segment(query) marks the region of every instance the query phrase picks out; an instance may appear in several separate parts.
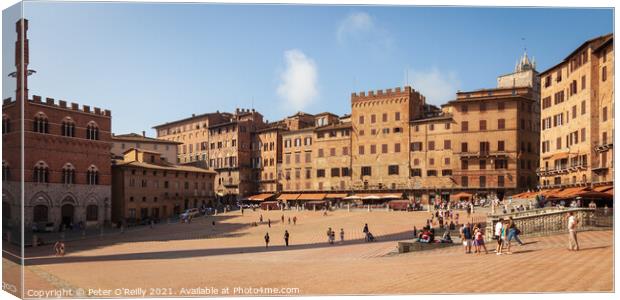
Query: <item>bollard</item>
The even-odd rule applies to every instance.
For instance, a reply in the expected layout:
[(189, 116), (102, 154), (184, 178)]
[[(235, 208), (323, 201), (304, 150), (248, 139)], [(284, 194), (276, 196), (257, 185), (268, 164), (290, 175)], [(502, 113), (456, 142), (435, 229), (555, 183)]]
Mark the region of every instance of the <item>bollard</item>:
[(368, 212), (372, 211), (371, 210), (371, 207), (369, 203), (367, 210), (368, 208)]
[(390, 210), (390, 208), (388, 204), (386, 207), (386, 211), (389, 212)]
[(350, 212), (350, 204), (347, 204), (347, 211)]
[(32, 245), (33, 247), (37, 247), (38, 245), (38, 237), (35, 233), (35, 235), (33, 235)]
[(216, 208), (214, 211), (214, 216), (218, 216), (217, 215), (218, 210)]
[(316, 211), (316, 205), (313, 205), (313, 211)]

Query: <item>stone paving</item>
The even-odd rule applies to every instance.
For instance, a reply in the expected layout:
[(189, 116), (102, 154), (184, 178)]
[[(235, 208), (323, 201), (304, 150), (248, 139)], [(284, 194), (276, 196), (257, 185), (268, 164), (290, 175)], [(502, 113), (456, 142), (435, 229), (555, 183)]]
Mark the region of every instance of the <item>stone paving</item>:
[[(583, 232), (579, 235), (582, 251), (572, 252), (566, 250), (566, 235), (559, 235), (526, 239), (526, 245), (513, 247), (514, 254), (498, 256), (492, 253), (485, 255), (464, 254), (462, 247), (457, 246), (416, 253), (395, 254), (397, 240), (410, 239), (413, 226), (422, 227), (429, 212), (337, 211), (325, 216), (320, 212), (285, 212), (285, 224), (280, 223), (281, 211), (255, 212), (246, 210), (244, 217), (238, 212), (197, 219), (190, 224), (173, 224), (127, 233), (117, 237), (97, 238), (67, 243), (68, 255), (62, 258), (50, 256), (51, 249), (47, 247), (32, 248), (27, 251), (26, 289), (43, 289), (52, 287), (113, 289), (118, 288), (167, 288), (173, 296), (187, 296), (179, 293), (181, 288), (213, 287), (218, 289), (239, 287), (290, 288), (298, 289), (293, 294), (312, 295), (335, 294), (402, 294), (421, 293), (611, 291), (613, 287), (613, 233), (609, 231)], [(345, 242), (328, 245), (325, 233), (329, 225), (338, 233), (341, 227), (345, 229)], [(368, 223), (371, 231), (379, 240), (374, 243), (364, 243), (362, 229), (364, 223)], [(282, 237), (285, 228), (291, 233), (291, 247), (284, 248)], [(263, 239), (265, 232), (269, 232), (273, 244), (266, 250)], [(257, 227), (250, 226), (262, 212), (265, 222)], [(288, 225), (287, 218), (297, 215), (298, 225)], [(272, 220), (271, 229), (266, 225), (267, 218)], [(215, 229), (210, 223), (216, 219)]]

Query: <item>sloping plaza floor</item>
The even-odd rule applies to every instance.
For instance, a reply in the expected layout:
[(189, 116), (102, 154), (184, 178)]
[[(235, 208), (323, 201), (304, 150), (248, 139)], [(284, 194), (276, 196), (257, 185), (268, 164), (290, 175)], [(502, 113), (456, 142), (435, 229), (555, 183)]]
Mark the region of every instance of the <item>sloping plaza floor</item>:
[[(265, 288), (294, 288), (293, 294), (310, 295), (339, 294), (408, 294), (419, 293), (611, 291), (613, 287), (613, 233), (609, 231), (580, 232), (579, 237), (582, 250), (578, 252), (566, 251), (567, 238), (564, 234), (544, 237), (524, 238), (526, 245), (513, 247), (513, 254), (498, 256), (491, 252), (487, 255), (464, 254), (460, 246), (416, 253), (394, 254), (396, 241), (410, 238), (413, 226), (421, 227), (429, 216), (429, 212), (343, 211), (331, 212), (326, 217), (320, 212), (284, 211), (285, 223), (281, 223), (279, 211), (265, 212), (246, 210), (243, 216), (238, 212), (197, 219), (190, 224), (163, 224), (151, 229), (147, 227), (116, 235), (66, 243), (68, 254), (64, 257), (52, 257), (50, 246), (27, 249), (25, 277), (26, 290), (61, 288), (104, 289), (127, 288), (169, 288), (174, 296), (189, 296), (179, 293), (181, 288), (213, 287), (218, 289), (242, 287)], [(345, 230), (345, 242), (327, 245), (326, 229)], [(365, 222), (379, 241), (364, 244), (362, 229)], [(282, 237), (285, 229), (291, 233), (291, 247), (284, 248)], [(263, 237), (267, 231), (271, 237), (271, 246), (265, 249)], [(257, 221), (261, 213), (265, 222), (257, 227), (250, 226), (250, 222)], [(298, 217), (297, 225), (289, 225), (287, 218)], [(493, 243), (487, 245), (492, 252)], [(266, 224), (271, 219), (271, 228)], [(462, 222), (466, 214), (461, 213)]]

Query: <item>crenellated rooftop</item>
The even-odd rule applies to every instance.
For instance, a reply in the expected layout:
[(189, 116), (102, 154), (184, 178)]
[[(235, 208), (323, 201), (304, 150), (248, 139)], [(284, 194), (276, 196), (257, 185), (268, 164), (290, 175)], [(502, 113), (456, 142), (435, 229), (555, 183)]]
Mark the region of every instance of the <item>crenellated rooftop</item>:
[[(29, 101), (36, 104), (45, 105), (57, 108), (70, 110), (78, 112), (87, 113), (107, 117), (111, 117), (111, 110), (103, 110), (98, 107), (92, 107), (88, 105), (82, 105), (82, 107), (77, 103), (73, 103), (68, 104), (66, 100), (58, 100), (58, 102), (53, 98), (45, 98), (45, 101), (43, 101), (41, 96), (33, 95)], [(7, 105), (16, 102), (11, 98), (7, 98), (3, 100), (3, 105)]]

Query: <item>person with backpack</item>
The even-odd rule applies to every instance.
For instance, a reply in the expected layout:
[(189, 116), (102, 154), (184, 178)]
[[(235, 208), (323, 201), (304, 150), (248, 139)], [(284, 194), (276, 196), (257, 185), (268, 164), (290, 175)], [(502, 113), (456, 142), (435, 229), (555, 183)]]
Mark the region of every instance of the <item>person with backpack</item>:
[(512, 217), (509, 218), (508, 236), (507, 240), (508, 244), (508, 252), (510, 252), (510, 245), (513, 238), (519, 243), (519, 245), (523, 246), (524, 244), (519, 237), (520, 231), (516, 226), (516, 225)]

